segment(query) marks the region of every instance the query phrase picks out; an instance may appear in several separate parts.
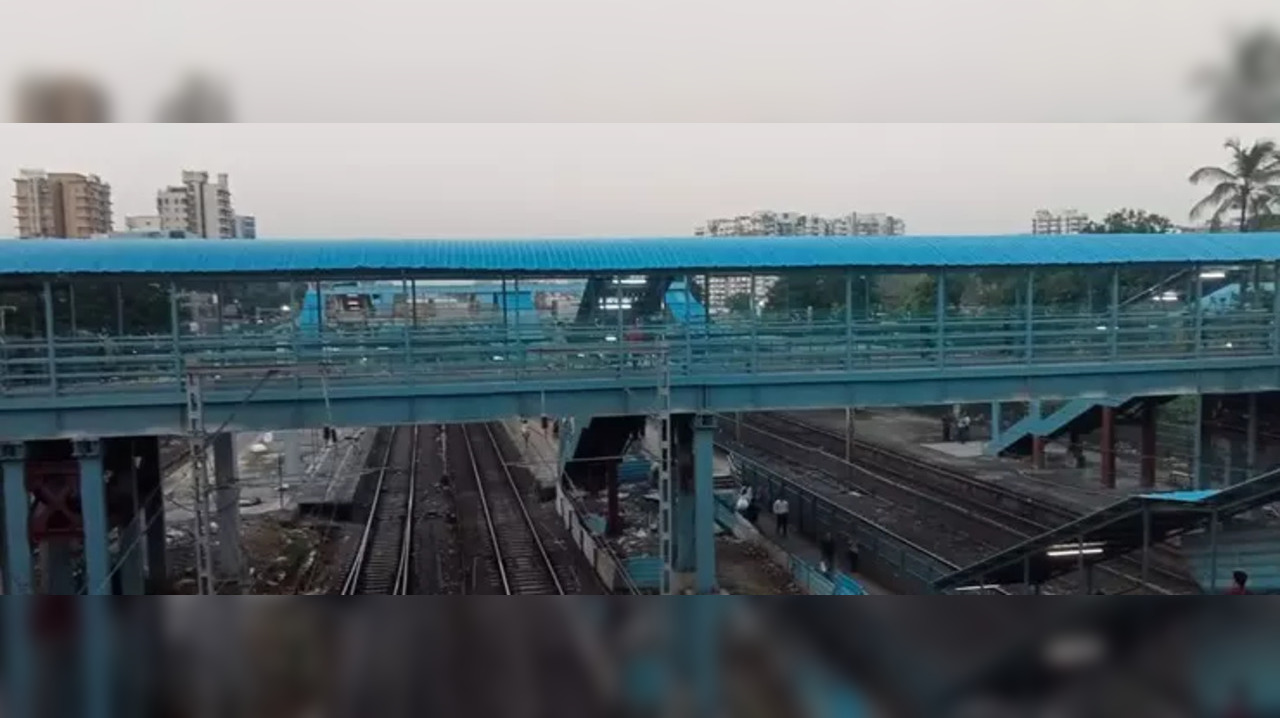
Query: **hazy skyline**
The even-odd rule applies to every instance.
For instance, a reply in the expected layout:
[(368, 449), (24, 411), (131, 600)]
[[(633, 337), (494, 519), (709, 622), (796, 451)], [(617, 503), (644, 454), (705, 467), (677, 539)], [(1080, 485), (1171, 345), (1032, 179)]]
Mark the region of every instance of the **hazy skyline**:
[[(1116, 208), (1133, 207), (1164, 214), (1179, 224), (1206, 190), (1189, 185), (1187, 177), (1198, 165), (1227, 163), (1222, 141), (1233, 135), (1249, 142), (1278, 127), (1199, 124), (699, 125), (384, 125), (369, 124), (9, 125), (0, 126), (0, 164), (11, 179), (21, 167), (96, 173), (112, 184), (116, 228), (123, 228), (125, 214), (154, 214), (156, 190), (179, 181), (183, 168), (229, 173), (236, 212), (257, 215), (260, 236), (325, 237), (683, 235), (708, 218), (772, 209), (832, 215), (850, 211), (891, 213), (906, 220), (908, 234), (1026, 233), (1034, 209), (1075, 207), (1097, 218)], [(11, 197), (0, 235), (15, 234)]]

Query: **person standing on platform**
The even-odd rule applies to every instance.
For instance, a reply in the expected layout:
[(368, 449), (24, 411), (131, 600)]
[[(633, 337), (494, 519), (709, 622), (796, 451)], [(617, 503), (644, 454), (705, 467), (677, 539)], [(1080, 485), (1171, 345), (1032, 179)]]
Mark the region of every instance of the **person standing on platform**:
[(773, 511), (775, 518), (775, 526), (776, 532), (779, 537), (785, 537), (788, 535), (789, 505), (786, 499), (780, 496), (773, 503)]
[(941, 418), (942, 428), (942, 441), (945, 443), (949, 443), (952, 439), (952, 430), (954, 418), (950, 412), (946, 412)]
[(529, 447), (530, 437), (530, 427), (527, 419), (522, 419), (521, 424), (520, 431), (523, 442), (524, 448), (527, 451)]
[(970, 435), (971, 420), (967, 414), (962, 414), (959, 420), (957, 430), (957, 438), (960, 444), (964, 444), (968, 442)]

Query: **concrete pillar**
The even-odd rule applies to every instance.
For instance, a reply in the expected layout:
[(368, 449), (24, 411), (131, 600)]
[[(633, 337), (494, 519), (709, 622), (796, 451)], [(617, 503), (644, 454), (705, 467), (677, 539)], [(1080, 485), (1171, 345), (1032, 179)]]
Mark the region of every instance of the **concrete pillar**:
[(1116, 462), (1114, 416), (1114, 408), (1105, 405), (1101, 410), (1101, 445), (1100, 478), (1102, 486), (1106, 488), (1116, 488)]
[(0, 448), (0, 467), (3, 471), (4, 491), (6, 556), (5, 569), (5, 592), (10, 595), (25, 595), (33, 592), (33, 576), (29, 529), (30, 497), (26, 487), (25, 444), (2, 444)]
[(715, 419), (711, 414), (698, 414), (694, 420), (695, 513), (696, 535), (695, 541), (696, 559), (695, 591), (700, 594), (711, 594), (716, 588), (715, 520), (714, 473), (713, 465), (714, 449)]
[(297, 485), (304, 471), (301, 455), (301, 434), (297, 431), (281, 431), (283, 466), (283, 471), (286, 482)]
[(144, 515), (145, 537), (146, 588), (149, 594), (162, 594), (168, 591), (165, 508), (162, 484), (162, 468), (160, 461), (158, 436), (139, 437), (135, 442), (135, 450), (139, 459), (137, 470), (137, 479), (140, 505)]
[(213, 515), (218, 523), (217, 536), (218, 546), (216, 555), (218, 559), (219, 593), (239, 593), (243, 577), (240, 538), (238, 467), (233, 434), (225, 432), (216, 436), (213, 441), (214, 474)]
[(1140, 451), (1140, 487), (1145, 488), (1154, 488), (1156, 483), (1157, 449), (1157, 406), (1154, 400), (1146, 402), (1142, 412)]

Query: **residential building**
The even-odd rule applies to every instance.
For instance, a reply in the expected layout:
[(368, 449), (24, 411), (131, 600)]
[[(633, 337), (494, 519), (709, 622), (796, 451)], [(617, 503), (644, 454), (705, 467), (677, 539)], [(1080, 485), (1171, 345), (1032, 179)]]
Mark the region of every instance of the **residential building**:
[(218, 174), (216, 182), (210, 182), (209, 173), (200, 171), (182, 171), (182, 185), (170, 186), (159, 191), (157, 195), (157, 208), (162, 231), (184, 231), (196, 237), (217, 238), (235, 237), (236, 224), (227, 174)]
[[(830, 218), (794, 212), (759, 211), (748, 215), (710, 220), (694, 231), (697, 236), (892, 236), (905, 234), (905, 222), (900, 218), (882, 213), (852, 213)], [(751, 278), (747, 276), (714, 276), (710, 278), (708, 294), (709, 307), (715, 312), (727, 311), (730, 297), (751, 293)], [(776, 276), (760, 275), (755, 278), (755, 305), (760, 306), (777, 280)]]
[(19, 237), (56, 237), (87, 238), (112, 231), (112, 207), (110, 186), (95, 175), (23, 169), (15, 180), (14, 202)]
[(160, 216), (156, 215), (133, 215), (125, 217), (125, 231), (129, 233), (141, 233), (162, 232), (162, 224)]
[(240, 238), (257, 238), (256, 227), (256, 217), (249, 215), (236, 215), (235, 220), (235, 237)]
[(87, 78), (75, 75), (43, 75), (28, 78), (18, 86), (16, 96), (16, 121), (22, 123), (100, 123), (111, 122), (110, 104), (101, 85)]
[(1073, 209), (1067, 209), (1056, 213), (1041, 208), (1033, 214), (1032, 223), (1032, 234), (1076, 234), (1081, 232), (1089, 222), (1088, 215)]

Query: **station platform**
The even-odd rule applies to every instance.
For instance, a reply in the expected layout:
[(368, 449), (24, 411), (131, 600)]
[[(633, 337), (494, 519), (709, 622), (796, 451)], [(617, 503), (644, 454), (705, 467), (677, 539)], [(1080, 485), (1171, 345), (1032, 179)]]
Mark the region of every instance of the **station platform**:
[[(912, 456), (1083, 514), (1101, 509), (1127, 496), (1152, 491), (1140, 486), (1138, 462), (1124, 460), (1123, 455), (1117, 456), (1117, 487), (1109, 490), (1100, 486), (1100, 455), (1086, 450), (1086, 469), (1065, 468), (1066, 447), (1051, 443), (1046, 446), (1047, 469), (1036, 469), (1028, 462), (1013, 458), (993, 457), (984, 455), (985, 441), (979, 439), (961, 444), (957, 442), (941, 442), (941, 422), (935, 418), (907, 410), (889, 409), (857, 412), (854, 433), (856, 437), (900, 451)], [(840, 433), (845, 431), (845, 416), (843, 411), (794, 412), (797, 417)], [(1186, 488), (1166, 476), (1158, 477), (1157, 490)]]
[(296, 501), (294, 505), (300, 513), (340, 518), (348, 514), (354, 502), (364, 471), (367, 457), (371, 449), (377, 431), (372, 429), (358, 429), (352, 430), (338, 429), (338, 442), (325, 447), (318, 437), (312, 438), (312, 451), (304, 454), (304, 471), (301, 484), (296, 491)]

